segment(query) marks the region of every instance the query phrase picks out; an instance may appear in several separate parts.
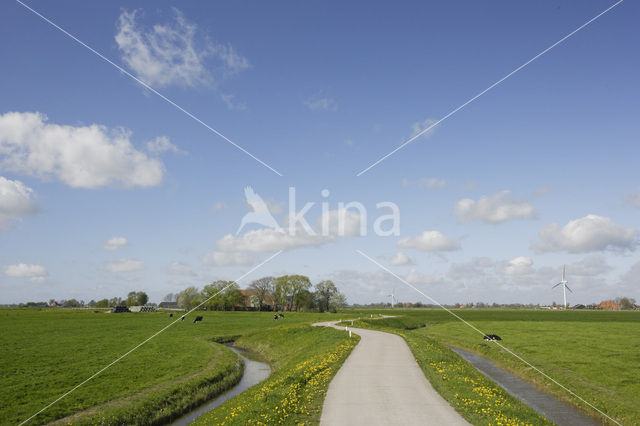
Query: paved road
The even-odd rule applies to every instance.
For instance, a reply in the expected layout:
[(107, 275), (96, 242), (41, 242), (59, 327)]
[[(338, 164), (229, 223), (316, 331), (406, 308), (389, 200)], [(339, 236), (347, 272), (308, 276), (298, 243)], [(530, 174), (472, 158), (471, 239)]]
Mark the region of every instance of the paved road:
[[(324, 401), (320, 425), (469, 425), (466, 421), (433, 389), (413, 357), (407, 344), (401, 337), (393, 334), (364, 329), (350, 328), (362, 338), (359, 343), (347, 359), (330, 384)], [(313, 324), (338, 328), (334, 322)]]

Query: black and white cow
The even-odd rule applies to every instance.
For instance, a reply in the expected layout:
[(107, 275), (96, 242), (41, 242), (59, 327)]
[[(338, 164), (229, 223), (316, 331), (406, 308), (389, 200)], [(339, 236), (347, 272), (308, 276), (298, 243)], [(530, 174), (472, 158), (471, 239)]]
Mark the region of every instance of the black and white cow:
[(494, 334), (484, 335), (484, 340), (491, 341), (498, 341), (502, 340), (500, 336)]

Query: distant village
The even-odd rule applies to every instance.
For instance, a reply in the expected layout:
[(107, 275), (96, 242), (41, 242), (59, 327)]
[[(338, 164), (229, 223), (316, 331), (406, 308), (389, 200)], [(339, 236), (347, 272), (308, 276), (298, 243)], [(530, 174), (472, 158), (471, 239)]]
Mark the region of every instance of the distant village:
[(278, 277), (263, 277), (253, 281), (247, 289), (240, 289), (236, 282), (219, 280), (205, 286), (201, 289), (191, 286), (177, 293), (168, 293), (161, 302), (156, 304), (149, 301), (148, 295), (143, 291), (130, 291), (125, 298), (115, 297), (110, 299), (92, 300), (87, 303), (75, 299), (61, 300), (52, 299), (47, 302), (30, 302), (11, 305), (1, 305), (7, 307), (21, 307), (103, 308), (111, 308), (112, 312), (147, 312), (159, 309), (172, 310), (190, 310), (196, 308), (202, 310), (235, 311), (271, 311), (334, 312), (347, 306), (346, 298), (331, 280), (326, 280), (313, 284), (308, 277), (301, 275), (286, 275)]
[[(170, 294), (161, 303), (146, 302), (141, 304), (141, 300), (132, 301), (123, 298), (103, 299), (97, 302), (93, 300), (87, 303), (73, 299), (56, 301), (52, 299), (47, 302), (30, 302), (15, 304), (2, 304), (0, 307), (27, 308), (47, 308), (51, 307), (68, 308), (110, 308), (115, 311), (117, 307), (127, 307), (118, 311), (124, 312), (145, 312), (159, 310), (186, 310), (186, 306), (180, 304), (176, 299), (177, 295)], [(257, 289), (241, 289), (242, 300), (227, 309), (221, 310), (248, 311), (276, 311), (281, 308), (274, 300), (271, 295), (265, 296), (261, 305)], [(449, 309), (535, 309), (558, 310), (563, 309), (561, 304), (554, 303), (550, 305), (513, 303), (507, 304), (477, 302), (473, 303), (457, 303), (443, 306)], [(633, 298), (622, 297), (590, 304), (577, 304), (567, 307), (567, 309), (578, 310), (640, 310), (640, 307)], [(332, 306), (336, 309), (345, 307), (381, 309), (392, 308), (391, 303), (387, 302), (379, 302), (367, 304), (357, 304)], [(397, 309), (406, 308), (439, 308), (440, 306), (432, 304), (426, 304), (419, 302), (396, 302), (393, 307)], [(306, 306), (307, 309), (298, 309), (302, 311), (309, 311), (310, 306)], [(316, 306), (310, 308), (319, 310)]]

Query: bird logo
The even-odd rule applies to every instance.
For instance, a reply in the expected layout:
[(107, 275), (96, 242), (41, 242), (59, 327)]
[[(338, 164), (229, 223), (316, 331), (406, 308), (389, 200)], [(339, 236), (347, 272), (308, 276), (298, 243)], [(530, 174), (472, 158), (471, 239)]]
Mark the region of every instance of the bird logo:
[(244, 189), (246, 201), (252, 209), (252, 211), (245, 214), (241, 221), (241, 223), (236, 233), (237, 236), (245, 225), (252, 223), (259, 224), (274, 229), (280, 229), (280, 227), (275, 219), (270, 212), (268, 207), (264, 200), (254, 191), (252, 187), (249, 186)]

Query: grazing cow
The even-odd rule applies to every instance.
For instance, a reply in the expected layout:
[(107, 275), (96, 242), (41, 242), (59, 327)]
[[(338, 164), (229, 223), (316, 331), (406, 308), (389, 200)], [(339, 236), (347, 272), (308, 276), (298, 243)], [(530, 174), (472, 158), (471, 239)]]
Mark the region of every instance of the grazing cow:
[(284, 318), (284, 314), (282, 313), (280, 313), (279, 316), (280, 318)]
[(502, 340), (500, 336), (494, 334), (484, 335), (484, 340), (491, 341), (498, 341)]
[(184, 314), (181, 318), (181, 321), (184, 321), (185, 317)]
[(173, 316), (173, 315), (171, 312), (169, 316), (171, 319)]
[(274, 314), (274, 320), (278, 320), (278, 314)]
[(196, 316), (195, 320), (194, 318), (194, 323), (201, 322), (203, 320), (203, 316)]

